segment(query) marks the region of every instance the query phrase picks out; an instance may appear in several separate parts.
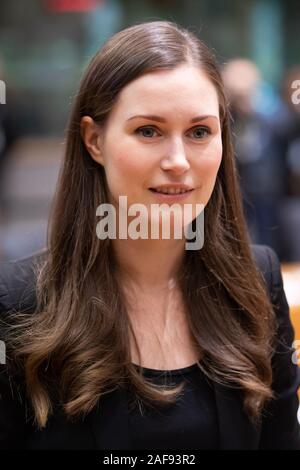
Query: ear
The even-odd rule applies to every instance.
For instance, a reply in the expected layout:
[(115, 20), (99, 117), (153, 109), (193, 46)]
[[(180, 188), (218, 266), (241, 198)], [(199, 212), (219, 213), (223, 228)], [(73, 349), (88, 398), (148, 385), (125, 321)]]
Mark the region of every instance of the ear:
[(87, 150), (93, 159), (98, 163), (104, 165), (103, 155), (102, 148), (102, 130), (99, 125), (96, 124), (93, 119), (89, 116), (85, 116), (81, 118), (80, 129), (81, 136), (83, 140)]

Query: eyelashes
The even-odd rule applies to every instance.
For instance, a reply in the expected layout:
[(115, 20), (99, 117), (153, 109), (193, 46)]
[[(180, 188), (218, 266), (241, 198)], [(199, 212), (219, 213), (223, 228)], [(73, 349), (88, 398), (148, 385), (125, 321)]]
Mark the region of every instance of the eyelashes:
[[(158, 133), (158, 131), (155, 126), (144, 126), (137, 128), (135, 131), (135, 133), (149, 139), (154, 137), (153, 134), (149, 136), (149, 132), (150, 130), (150, 135), (153, 131), (157, 133)], [(202, 140), (206, 137), (208, 136), (212, 133), (209, 127), (203, 126), (196, 126), (190, 131), (196, 131), (201, 132), (200, 138), (196, 138), (196, 140)], [(148, 135), (142, 134), (140, 134), (144, 132), (148, 133)]]
[[(150, 126), (143, 126), (145, 127), (140, 127), (134, 131), (136, 132), (134, 133), (138, 133), (136, 134), (141, 135), (140, 133), (143, 133), (145, 131), (151, 131), (149, 132), (153, 131), (157, 132), (158, 131), (154, 128), (156, 127)], [(152, 136), (142, 134), (143, 137), (149, 138), (150, 137), (154, 137)]]
[[(205, 133), (205, 136), (208, 136), (212, 134), (211, 130), (209, 130), (211, 129), (205, 126), (198, 126), (192, 129), (196, 130), (200, 130), (200, 131)], [(203, 136), (202, 137), (203, 139)]]

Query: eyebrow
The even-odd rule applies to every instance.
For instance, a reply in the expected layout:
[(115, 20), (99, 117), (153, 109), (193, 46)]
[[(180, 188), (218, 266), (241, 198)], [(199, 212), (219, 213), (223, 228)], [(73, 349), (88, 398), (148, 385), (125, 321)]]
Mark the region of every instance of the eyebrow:
[[(156, 115), (137, 115), (133, 116), (126, 120), (128, 121), (132, 120), (136, 118), (141, 118), (148, 119), (150, 120), (159, 122), (164, 123), (166, 122), (166, 119)], [(201, 115), (195, 117), (190, 120), (190, 123), (198, 122), (208, 118), (211, 118), (218, 119), (217, 116), (213, 115)]]

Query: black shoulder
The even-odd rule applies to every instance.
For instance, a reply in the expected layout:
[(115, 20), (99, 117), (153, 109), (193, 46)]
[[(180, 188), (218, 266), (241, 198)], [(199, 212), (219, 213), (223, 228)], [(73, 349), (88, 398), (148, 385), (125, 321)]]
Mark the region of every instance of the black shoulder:
[(298, 365), (298, 356), (294, 348), (295, 334), (294, 328), (290, 316), (289, 307), (284, 290), (280, 262), (274, 250), (267, 246), (252, 245), (252, 252), (253, 258), (266, 283), (275, 314), (276, 320), (276, 331), (274, 341), (274, 348), (272, 356), (272, 369), (273, 373), (272, 388), (274, 395), (274, 399), (265, 407), (262, 425), (259, 448), (262, 449), (295, 449), (300, 450), (300, 430), (297, 415), (299, 405), (298, 390), (300, 383), (300, 371)]
[(280, 262), (277, 255), (273, 249), (268, 246), (264, 245), (251, 245), (252, 256), (257, 268), (263, 277), (272, 301), (275, 301), (279, 291), (282, 287), (282, 280), (281, 267)]
[(291, 321), (289, 307), (284, 290), (283, 281), (280, 262), (274, 250), (267, 246), (259, 245), (252, 245), (252, 251), (253, 257), (256, 263), (257, 267), (264, 279), (266, 284), (269, 296), (276, 314), (276, 319), (278, 330), (278, 337), (288, 345), (287, 349), (291, 348), (292, 342), (293, 344), (295, 334), (293, 325)]
[(0, 313), (3, 314), (13, 311), (26, 311), (28, 312), (35, 309), (36, 303), (36, 267), (46, 260), (47, 252), (45, 249), (28, 256), (20, 259), (0, 263)]
[(26, 396), (24, 376), (18, 373), (12, 366), (11, 361), (7, 361), (9, 354), (7, 356), (6, 328), (9, 326), (9, 314), (16, 312), (30, 313), (34, 311), (36, 304), (36, 268), (45, 262), (47, 255), (47, 250), (42, 250), (29, 256), (16, 260), (0, 263), (0, 342), (2, 345), (2, 354), (0, 354), (0, 450), (5, 449), (21, 449), (25, 447), (27, 437), (31, 431), (28, 412), (31, 408)]

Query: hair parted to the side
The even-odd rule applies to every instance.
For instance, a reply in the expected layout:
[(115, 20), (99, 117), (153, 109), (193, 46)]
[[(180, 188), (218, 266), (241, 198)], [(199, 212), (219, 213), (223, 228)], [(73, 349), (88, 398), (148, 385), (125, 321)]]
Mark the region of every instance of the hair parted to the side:
[(188, 314), (188, 320), (192, 335), (202, 357), (199, 366), (211, 380), (239, 389), (242, 393), (245, 409), (253, 422), (258, 422), (265, 404), (272, 396), (271, 384), (272, 378), (271, 360), (274, 334), (274, 313), (261, 276), (253, 261), (243, 215), (231, 140), (229, 111), (218, 66), (210, 50), (192, 33), (169, 21), (155, 21), (135, 25), (120, 31), (108, 40), (94, 56), (83, 77), (73, 107), (67, 131), (66, 152), (50, 217), (46, 261), (37, 274), (37, 308), (33, 315), (16, 314), (16, 325), (11, 328), (11, 359), (25, 374), (27, 391), (38, 427), (43, 428), (52, 412), (54, 402), (58, 399), (68, 417), (75, 419), (91, 411), (104, 394), (121, 386), (130, 387), (131, 395), (150, 404), (171, 403), (183, 389), (181, 385), (175, 389), (161, 387), (147, 382), (131, 362), (130, 341), (132, 330), (126, 308), (126, 300), (118, 279), (117, 263), (109, 240), (99, 240), (96, 235), (96, 207), (108, 201), (104, 168), (92, 160), (80, 135), (80, 121), (83, 116), (89, 115), (99, 124), (104, 126), (120, 92), (128, 83), (144, 74), (162, 69), (171, 70), (180, 65), (188, 63), (204, 71), (216, 88), (219, 99), (223, 147), (223, 157), (212, 196), (205, 209), (205, 243), (201, 250), (187, 250), (179, 279)]

